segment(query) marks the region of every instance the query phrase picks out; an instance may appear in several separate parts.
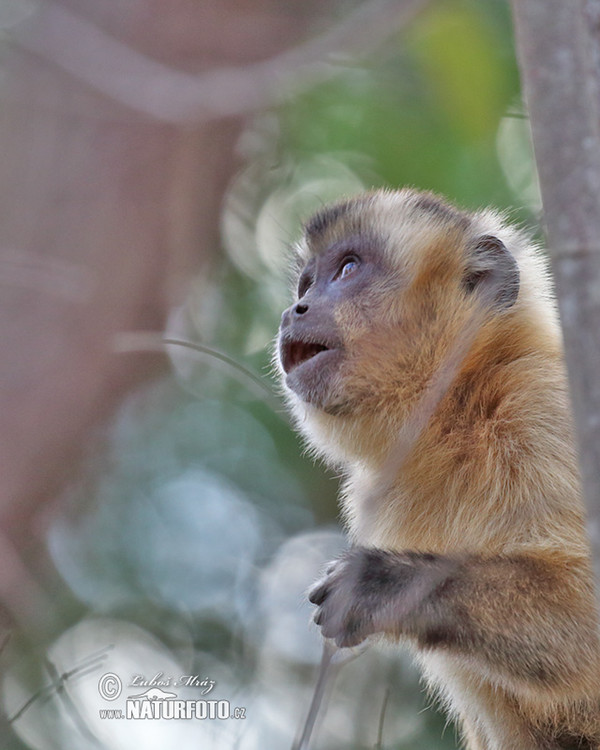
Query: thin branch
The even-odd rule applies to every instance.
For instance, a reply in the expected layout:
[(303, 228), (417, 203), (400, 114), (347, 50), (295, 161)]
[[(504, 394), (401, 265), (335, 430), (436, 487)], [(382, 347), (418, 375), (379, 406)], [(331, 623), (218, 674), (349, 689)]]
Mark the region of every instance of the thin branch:
[(428, 0), (373, 0), (363, 4), (330, 31), (267, 60), (241, 67), (222, 68), (195, 75), (173, 69), (141, 54), (65, 8), (52, 3), (46, 3), (32, 18), (13, 31), (15, 41), (29, 51), (55, 64), (74, 77), (124, 105), (159, 120), (172, 123), (190, 123), (228, 116), (247, 114), (274, 103), (333, 75), (340, 68), (325, 64), (341, 53), (351, 55), (365, 54), (411, 20)]
[(388, 686), (385, 691), (384, 698), (381, 708), (379, 717), (377, 737), (376, 743), (373, 750), (383, 750), (383, 733), (385, 717), (390, 696), (391, 692), (391, 688)]
[(362, 654), (368, 646), (367, 641), (353, 648), (338, 648), (332, 640), (323, 638), (321, 660), (317, 678), (309, 710), (298, 737), (293, 741), (292, 750), (311, 750), (314, 732), (319, 720), (324, 716), (335, 680), (342, 667)]
[(50, 659), (46, 659), (46, 667), (51, 677), (50, 682), (34, 692), (16, 712), (12, 716), (8, 717), (8, 723), (14, 723), (19, 720), (24, 713), (35, 703), (56, 694), (60, 694), (64, 689), (66, 683), (74, 678), (79, 678), (91, 673), (96, 672), (101, 667), (107, 656), (108, 651), (115, 647), (113, 643), (89, 655), (80, 661), (75, 667), (60, 674)]
[[(485, 289), (457, 335), (443, 361), (434, 373), (419, 399), (402, 426), (389, 452), (376, 481), (365, 493), (360, 503), (362, 507), (373, 508), (385, 500), (393, 489), (407, 461), (410, 457), (419, 439), (427, 427), (440, 402), (447, 393), (458, 374), (485, 320), (496, 284), (500, 280), (493, 280), (489, 288)], [(370, 523), (365, 518), (365, 526), (375, 523), (377, 516), (376, 512), (369, 512)]]
[(279, 411), (280, 404), (273, 391), (265, 380), (230, 356), (212, 347), (199, 343), (172, 337), (166, 337), (161, 334), (150, 331), (119, 332), (114, 338), (113, 350), (118, 353), (149, 352), (168, 352), (170, 346), (177, 346), (189, 349), (207, 358), (211, 361), (224, 366), (226, 370), (239, 382), (257, 395), (261, 400), (265, 400), (275, 411)]

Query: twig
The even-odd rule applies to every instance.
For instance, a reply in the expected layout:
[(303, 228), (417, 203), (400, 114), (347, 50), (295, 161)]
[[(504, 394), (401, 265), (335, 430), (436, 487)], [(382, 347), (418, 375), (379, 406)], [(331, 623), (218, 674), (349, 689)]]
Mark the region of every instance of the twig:
[(46, 665), (51, 678), (51, 682), (37, 690), (30, 697), (12, 716), (8, 718), (8, 723), (15, 723), (36, 701), (60, 692), (64, 687), (65, 683), (75, 677), (80, 677), (97, 670), (102, 664), (106, 658), (108, 651), (114, 648), (114, 644), (110, 644), (84, 658), (77, 666), (61, 674), (56, 669), (54, 665), (50, 660), (46, 659)]
[(367, 643), (360, 644), (356, 647), (339, 649), (331, 639), (323, 639), (322, 654), (319, 670), (309, 710), (300, 735), (294, 742), (291, 750), (310, 750), (310, 742), (319, 717), (326, 709), (334, 681), (342, 666), (360, 655), (367, 647)]
[(391, 692), (389, 685), (385, 692), (380, 713), (378, 727), (377, 740), (373, 750), (382, 750), (383, 735), (383, 731), (385, 716)]
[[(442, 363), (435, 372), (416, 405), (403, 424), (379, 474), (378, 479), (361, 502), (361, 506), (368, 507), (375, 505), (389, 493), (413, 450), (422, 433), (426, 428), (438, 405), (447, 392), (458, 373), (485, 319), (486, 311), (494, 292), (494, 281), (492, 285), (485, 291), (465, 322)], [(375, 523), (376, 514), (371, 512), (370, 516)]]
[(161, 334), (150, 331), (133, 331), (116, 334), (114, 342), (114, 352), (123, 353), (149, 351), (165, 352), (169, 346), (178, 346), (192, 350), (226, 366), (227, 370), (240, 382), (247, 387), (263, 400), (266, 398), (270, 405), (278, 412), (280, 404), (272, 390), (263, 379), (228, 355), (212, 347), (199, 343), (171, 337), (165, 337)]

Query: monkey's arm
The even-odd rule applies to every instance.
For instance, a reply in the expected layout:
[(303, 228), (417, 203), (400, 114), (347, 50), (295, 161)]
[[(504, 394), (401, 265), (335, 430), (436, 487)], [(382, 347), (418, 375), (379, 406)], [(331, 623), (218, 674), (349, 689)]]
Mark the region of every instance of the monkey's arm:
[(579, 563), (562, 558), (521, 555), (488, 557), (469, 555), (455, 557), (412, 552), (400, 553), (357, 547), (332, 564), (325, 577), (312, 588), (308, 598), (319, 607), (315, 619), (325, 637), (333, 638), (339, 646), (353, 646), (375, 632), (410, 637), (423, 649), (442, 649), (468, 655), (480, 668), (510, 680), (533, 682), (540, 688), (573, 681), (577, 674), (587, 670), (596, 645), (596, 627), (587, 568)]

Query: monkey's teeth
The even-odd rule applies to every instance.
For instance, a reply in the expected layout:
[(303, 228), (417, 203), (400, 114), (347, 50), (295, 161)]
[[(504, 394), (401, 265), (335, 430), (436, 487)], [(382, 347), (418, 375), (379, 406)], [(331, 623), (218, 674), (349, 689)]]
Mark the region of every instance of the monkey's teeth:
[(289, 344), (286, 360), (287, 360), (285, 369), (288, 371), (310, 359), (319, 353), (328, 349), (325, 345), (319, 344), (307, 343), (298, 341), (294, 341)]

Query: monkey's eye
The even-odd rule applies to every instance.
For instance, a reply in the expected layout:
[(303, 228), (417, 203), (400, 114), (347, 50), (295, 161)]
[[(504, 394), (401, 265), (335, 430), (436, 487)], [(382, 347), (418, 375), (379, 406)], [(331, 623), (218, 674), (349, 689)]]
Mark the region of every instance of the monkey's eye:
[(308, 290), (313, 283), (313, 279), (309, 276), (303, 274), (299, 281), (297, 293), (299, 299), (301, 299)]
[(346, 278), (356, 271), (359, 265), (359, 259), (354, 256), (349, 256), (344, 259), (334, 279), (344, 279)]

